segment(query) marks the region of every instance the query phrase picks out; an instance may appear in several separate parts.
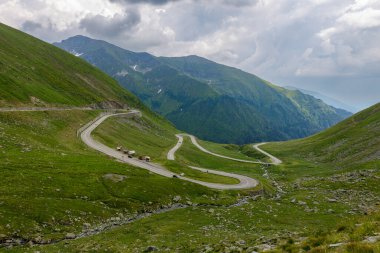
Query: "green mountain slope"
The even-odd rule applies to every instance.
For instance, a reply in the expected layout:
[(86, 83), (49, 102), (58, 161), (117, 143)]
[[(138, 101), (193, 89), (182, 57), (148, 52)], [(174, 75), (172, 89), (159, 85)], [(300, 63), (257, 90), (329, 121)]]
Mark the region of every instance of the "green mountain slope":
[(131, 94), (120, 86), (117, 82), (105, 74), (81, 59), (73, 56), (49, 44), (0, 23), (0, 106), (43, 106), (49, 104), (59, 106), (83, 106), (108, 101), (113, 101), (119, 104), (129, 104), (134, 105), (138, 103), (136, 97)]
[[(303, 140), (266, 145), (285, 162), (281, 165), (265, 168), (259, 165), (236, 162), (209, 155), (199, 150), (186, 138), (183, 146), (176, 154), (176, 161), (166, 161), (166, 154), (177, 142), (174, 134), (178, 132), (172, 125), (146, 111), (141, 118), (112, 117), (100, 125), (94, 133), (94, 138), (111, 147), (121, 145), (151, 156), (154, 161), (161, 163), (177, 173), (184, 173), (188, 176), (206, 180), (226, 180), (219, 178), (211, 178), (209, 173), (196, 173), (186, 169), (187, 165), (220, 170), (249, 176), (260, 180), (260, 188), (241, 191), (218, 191), (173, 178), (165, 178), (117, 161), (87, 147), (76, 135), (77, 129), (96, 117), (101, 111), (0, 112), (0, 252), (11, 252), (149, 252), (153, 250), (172, 252), (259, 252), (271, 249), (275, 252), (379, 252), (380, 242), (369, 243), (367, 239), (380, 234), (379, 216), (371, 213), (380, 208), (379, 160), (376, 155), (379, 148), (379, 104), (322, 133)], [(200, 142), (211, 151), (243, 159), (249, 145), (242, 147)], [(225, 101), (243, 112), (252, 108), (247, 108), (244, 100), (240, 101), (230, 96), (220, 96), (214, 88), (203, 99), (194, 103), (215, 99), (215, 108), (223, 108), (216, 105)], [(204, 82), (178, 72), (188, 86), (199, 85)], [(64, 105), (87, 104), (79, 99), (82, 95), (79, 91)], [(40, 42), (19, 32), (21, 40), (36, 41), (34, 46), (38, 48)], [(161, 65), (154, 77), (174, 69)], [(21, 104), (22, 100), (5, 100), (7, 106)], [(40, 81), (48, 84), (49, 76), (40, 75)], [(192, 98), (199, 95), (195, 89), (185, 97)], [(328, 156), (335, 151), (342, 160)], [(80, 61), (67, 54), (67, 61)], [(298, 106), (299, 100), (294, 99), (290, 105)], [(165, 212), (154, 212), (163, 208), (170, 208)], [(79, 68), (93, 68), (84, 63)], [(252, 159), (262, 159), (253, 152)], [(14, 59), (12, 66), (23, 61)], [(199, 115), (206, 105), (200, 104)], [(337, 164), (346, 169), (333, 169)], [(12, 77), (12, 72), (8, 72), (4, 77)], [(215, 113), (221, 114), (230, 112), (223, 110)], [(359, 168), (348, 168), (352, 163)], [(13, 52), (23, 52), (22, 47)], [(67, 70), (68, 79), (73, 74)], [(55, 87), (48, 90), (54, 94)], [(243, 118), (248, 112), (237, 116)], [(68, 95), (71, 90), (62, 90)], [(307, 106), (307, 99), (301, 107)], [(101, 99), (109, 98), (100, 94)], [(352, 161), (362, 159), (356, 164)], [(180, 204), (183, 208), (175, 210)], [(161, 79), (167, 80), (164, 74)], [(287, 94), (292, 97), (298, 94)]]
[[(180, 195), (183, 205), (187, 201), (211, 204), (234, 203), (238, 193), (218, 191), (173, 178), (166, 178), (129, 165), (121, 163), (86, 146), (77, 135), (77, 130), (96, 117), (105, 110), (77, 110), (62, 111), (0, 111), (0, 252), (15, 245), (48, 243), (52, 241), (64, 239), (68, 233), (78, 234), (86, 227), (121, 219), (125, 220), (136, 214), (172, 206), (174, 197)], [(169, 122), (146, 109), (135, 96), (129, 93), (114, 80), (84, 61), (62, 50), (2, 24), (0, 30), (0, 60), (2, 64), (0, 71), (0, 88), (1, 106), (11, 107), (24, 106), (79, 106), (105, 102), (112, 106), (122, 106), (126, 104), (139, 107), (143, 114), (143, 118), (135, 119), (118, 118), (114, 121), (105, 122), (94, 136), (112, 147), (121, 143), (153, 158), (157, 162), (166, 159), (166, 152), (174, 146), (177, 141), (175, 135), (178, 131)], [(204, 180), (225, 180), (224, 178), (210, 177), (204, 172), (188, 176), (200, 177)], [(33, 105), (32, 96), (44, 102)], [(176, 163), (176, 169), (180, 172), (182, 165)], [(213, 196), (213, 200), (208, 200), (208, 195)], [(77, 76), (85, 77), (85, 81)], [(21, 251), (26, 252), (25, 246)]]
[(140, 98), (145, 104), (171, 121), (180, 129), (196, 135), (204, 139), (220, 142), (235, 143), (246, 143), (267, 140), (283, 140), (302, 137), (318, 132), (342, 120), (351, 114), (327, 105), (311, 96), (295, 91), (290, 91), (277, 87), (254, 75), (195, 56), (169, 58), (165, 57), (155, 57), (146, 53), (136, 53), (122, 49), (106, 42), (92, 39), (81, 36), (76, 36), (54, 44), (77, 55), (103, 70), (116, 79), (125, 87)]
[[(377, 236), (380, 231), (378, 210), (380, 187), (380, 172), (378, 160), (369, 167), (334, 169), (334, 160), (317, 161), (310, 156), (300, 156), (317, 148), (322, 151), (332, 146), (326, 140), (338, 139), (352, 136), (351, 141), (357, 143), (360, 138), (373, 137), (378, 132), (379, 110), (378, 106), (354, 116), (355, 126), (348, 121), (306, 140), (303, 144), (295, 141), (263, 146), (264, 149), (275, 149), (285, 163), (266, 169), (256, 165), (239, 163), (210, 156), (198, 150), (185, 139), (183, 148), (176, 153), (177, 159), (196, 166), (234, 172), (258, 178), (264, 186), (264, 192), (241, 205), (226, 206), (222, 204), (232, 200), (231, 194), (246, 194), (241, 191), (212, 191), (176, 180), (163, 178), (116, 162), (83, 149), (76, 158), (82, 160), (73, 167), (70, 156), (61, 156), (60, 151), (71, 154), (67, 148), (79, 145), (72, 134), (66, 147), (58, 152), (48, 152), (49, 157), (43, 156), (46, 164), (41, 173), (37, 175), (40, 160), (36, 159), (29, 165), (34, 169), (28, 172), (17, 167), (31, 159), (29, 155), (15, 158), (7, 154), (7, 160), (0, 160), (5, 169), (10, 158), (14, 166), (13, 170), (0, 170), (12, 183), (3, 187), (4, 194), (2, 207), (6, 208), (5, 219), (0, 220), (0, 224), (11, 224), (11, 229), (0, 225), (0, 232), (11, 238), (13, 230), (20, 229), (19, 235), (25, 238), (36, 238), (35, 234), (54, 239), (64, 237), (67, 231), (77, 233), (83, 230), (82, 222), (96, 224), (105, 222), (108, 217), (129, 217), (131, 211), (140, 210), (150, 211), (157, 206), (167, 205), (177, 195), (181, 196), (183, 203), (194, 202), (200, 205), (153, 215), (91, 236), (44, 245), (14, 247), (10, 252), (72, 252), (91, 251), (126, 252), (130, 249), (140, 252), (149, 251), (152, 247), (170, 252), (253, 252), (262, 252), (270, 248), (275, 252), (378, 252), (380, 241), (369, 243), (367, 238)], [(109, 146), (123, 145), (147, 152), (156, 160), (165, 161), (166, 152), (175, 142), (172, 130), (147, 118), (137, 119), (113, 118), (101, 125), (94, 135)], [(6, 132), (13, 128), (17, 129), (16, 133), (23, 133), (27, 144), (34, 138), (43, 138), (30, 133), (30, 125), (23, 125), (26, 113), (21, 113), (16, 122), (3, 120)], [(75, 128), (78, 124), (70, 114), (53, 117), (67, 122), (68, 126)], [(110, 173), (127, 176), (124, 181), (116, 182), (103, 177)], [(42, 180), (40, 184), (28, 184), (27, 190), (21, 190), (14, 186), (24, 184), (26, 180)], [(367, 145), (361, 147), (365, 152), (378, 148)], [(67, 135), (67, 126), (60, 130), (59, 136)], [(227, 145), (211, 144), (214, 148), (221, 149)], [(39, 210), (45, 201), (49, 204), (47, 209)], [(33, 123), (43, 127), (43, 119)], [(315, 136), (322, 136), (325, 141), (316, 140)], [(18, 196), (17, 204), (10, 200)], [(55, 134), (56, 126), (48, 131)], [(29, 204), (33, 207), (21, 212)], [(56, 204), (61, 195), (66, 196)], [(72, 212), (66, 217), (67, 208)], [(73, 223), (64, 223), (71, 218)], [(69, 202), (77, 200), (75, 206)], [(42, 119), (48, 115), (39, 114)], [(260, 193), (248, 191), (252, 195)], [(82, 199), (84, 194), (90, 199)], [(36, 228), (44, 228), (39, 233)], [(349, 150), (351, 145), (343, 147)], [(91, 166), (85, 166), (91, 160)], [(188, 176), (189, 171), (182, 171)], [(14, 151), (16, 157), (17, 144)]]
[(337, 168), (346, 167), (356, 167), (361, 168), (365, 167), (374, 168), (379, 168), (380, 154), (380, 104), (377, 104), (345, 120), (333, 127), (327, 130), (308, 138), (286, 142), (269, 144), (265, 148), (281, 155), (288, 157), (305, 158), (317, 162), (334, 164)]

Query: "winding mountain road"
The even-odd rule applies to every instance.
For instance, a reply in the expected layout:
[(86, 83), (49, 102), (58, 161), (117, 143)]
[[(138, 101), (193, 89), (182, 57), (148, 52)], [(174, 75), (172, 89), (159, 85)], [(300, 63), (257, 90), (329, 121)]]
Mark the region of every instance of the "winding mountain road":
[[(226, 184), (210, 183), (189, 178), (181, 176), (171, 172), (161, 165), (149, 162), (139, 160), (135, 158), (128, 158), (128, 156), (109, 147), (93, 139), (91, 133), (103, 122), (110, 117), (117, 116), (132, 116), (141, 115), (141, 112), (137, 110), (133, 110), (123, 113), (104, 113), (100, 115), (94, 120), (90, 122), (78, 130), (78, 135), (80, 134), (82, 141), (90, 147), (109, 156), (113, 157), (122, 162), (141, 168), (148, 170), (159, 175), (171, 178), (175, 176), (180, 179), (215, 189), (225, 190), (234, 189), (244, 189), (253, 188), (258, 185), (258, 181), (252, 178), (246, 176), (220, 171), (189, 166), (190, 168), (207, 173), (238, 179), (240, 183), (232, 185)], [(193, 144), (202, 151), (211, 155), (240, 162), (263, 164), (267, 164), (267, 163), (238, 159), (229, 157), (211, 152), (204, 148), (199, 144), (194, 136), (185, 134), (177, 134), (178, 141), (176, 145), (168, 152), (167, 157), (168, 160), (175, 160), (175, 152), (182, 146), (183, 140), (183, 136), (189, 136)], [(79, 107), (61, 108), (51, 107), (47, 108), (33, 107), (28, 107), (26, 108), (0, 108), (0, 112), (18, 112), (57, 111), (82, 110), (93, 110), (91, 107)], [(256, 144), (254, 148), (271, 158), (274, 165), (281, 163), (282, 161), (260, 149), (259, 146), (266, 143), (261, 144)]]
[(193, 144), (194, 145), (200, 150), (208, 154), (218, 157), (222, 158), (239, 162), (256, 164), (273, 165), (277, 165), (282, 163), (282, 161), (281, 160), (266, 152), (260, 149), (259, 146), (266, 144), (267, 143), (262, 143), (254, 145), (253, 147), (258, 151), (264, 154), (270, 158), (272, 162), (273, 163), (269, 163), (257, 161), (253, 161), (234, 158), (214, 153), (206, 149), (199, 144), (196, 139), (195, 136), (187, 134), (178, 134), (175, 136), (179, 139), (178, 140), (177, 144), (168, 152), (167, 157), (168, 160), (175, 160), (175, 153), (182, 145), (184, 136), (188, 136)]
[(258, 151), (262, 153), (270, 158), (272, 162), (271, 164), (276, 165), (278, 165), (282, 163), (282, 161), (276, 157), (261, 149), (259, 147), (268, 143), (258, 143), (260, 144), (256, 144), (252, 146)]
[[(107, 114), (99, 117), (94, 121), (86, 128), (80, 133), (82, 141), (90, 147), (109, 156), (113, 157), (122, 162), (141, 168), (148, 170), (159, 175), (171, 178), (175, 176), (180, 179), (191, 182), (211, 188), (220, 190), (243, 189), (253, 188), (258, 185), (258, 181), (249, 177), (236, 174), (213, 170), (194, 167), (190, 167), (190, 168), (201, 171), (207, 173), (234, 178), (240, 181), (238, 184), (231, 185), (227, 184), (210, 183), (189, 178), (181, 176), (171, 172), (161, 165), (149, 162), (139, 160), (135, 158), (128, 158), (128, 156), (105, 145), (97, 141), (92, 138), (91, 133), (103, 122), (110, 117), (117, 116), (134, 116), (142, 113), (136, 110), (132, 110), (132, 111), (124, 113)], [(177, 144), (180, 148), (181, 143)]]

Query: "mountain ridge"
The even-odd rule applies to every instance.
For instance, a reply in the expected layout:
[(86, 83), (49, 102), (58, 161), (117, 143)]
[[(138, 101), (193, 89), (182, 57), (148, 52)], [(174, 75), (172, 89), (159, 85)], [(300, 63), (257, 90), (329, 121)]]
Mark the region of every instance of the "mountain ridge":
[(372, 168), (379, 168), (377, 165), (380, 159), (380, 139), (378, 135), (380, 128), (380, 102), (366, 109), (355, 114), (334, 126), (321, 132), (303, 139), (267, 144), (265, 148), (278, 154), (289, 157), (301, 157), (316, 162), (333, 164), (339, 168), (356, 167), (362, 169), (367, 167)]
[(359, 109), (352, 106), (346, 104), (338, 100), (323, 94), (319, 92), (314, 91), (300, 88), (291, 86), (284, 86), (284, 88), (291, 90), (298, 90), (303, 93), (306, 94), (310, 95), (318, 99), (320, 99), (325, 103), (338, 109), (342, 109), (347, 111), (350, 112), (355, 113), (360, 111)]
[(329, 106), (311, 96), (280, 88), (254, 75), (235, 68), (223, 65), (201, 57), (192, 55), (183, 57), (156, 57), (147, 53), (135, 53), (121, 48), (104, 41), (95, 40), (81, 36), (77, 36), (53, 44), (69, 52), (73, 52), (110, 75), (126, 88), (136, 95), (149, 107), (174, 123), (179, 129), (196, 135), (203, 139), (219, 142), (243, 144), (244, 143), (298, 138), (313, 134), (337, 123), (352, 114)]
[(142, 105), (135, 96), (123, 88), (114, 80), (101, 71), (95, 68), (82, 59), (71, 55), (64, 51), (54, 46), (8, 26), (0, 23), (0, 52), (2, 56), (0, 62), (4, 67), (0, 69), (0, 107), (16, 106), (20, 107), (35, 106), (43, 107), (50, 106), (57, 106), (61, 107), (74, 106), (89, 106), (100, 107), (110, 105), (114, 105), (118, 107), (122, 107), (128, 103), (131, 106), (140, 106)]
[[(130, 249), (140, 252), (162, 251), (175, 252), (249, 252), (270, 250), (274, 252), (377, 252), (380, 246), (379, 236), (380, 170), (380, 103), (345, 120), (329, 129), (304, 139), (263, 145), (262, 148), (277, 156), (284, 162), (276, 168), (240, 162), (236, 159), (267, 161), (253, 149), (253, 144), (242, 146), (227, 144), (219, 144), (197, 140), (202, 147), (221, 156), (211, 155), (194, 146), (188, 136), (182, 140), (176, 140), (177, 129), (148, 110), (139, 117), (125, 118), (108, 118), (93, 131), (93, 138), (116, 151), (119, 146), (151, 158), (153, 163), (159, 162), (176, 174), (207, 182), (233, 184), (233, 180), (186, 168), (187, 165), (243, 175), (260, 180), (258, 187), (250, 190), (232, 191), (213, 190), (174, 178), (162, 177), (123, 163), (85, 147), (77, 135), (77, 131), (92, 122), (99, 112), (90, 110), (68, 110), (38, 112), (10, 111), (0, 113), (0, 173), (2, 181), (0, 185), (0, 251), (81, 252), (85, 250), (97, 252), (124, 252)], [(169, 111), (178, 106), (189, 116), (198, 116), (182, 123), (195, 124), (197, 119), (208, 126), (200, 126), (214, 135), (216, 126), (227, 118), (230, 124), (224, 124), (218, 129), (223, 133), (247, 133), (272, 135), (281, 130), (284, 136), (295, 127), (301, 132), (304, 121), (292, 118), (300, 115), (312, 125), (317, 120), (321, 125), (330, 123), (321, 121), (328, 113), (314, 113), (312, 109), (319, 106), (319, 110), (332, 110), (322, 103), (299, 92), (286, 90), (274, 85), (245, 96), (234, 96), (234, 89), (225, 92), (223, 79), (212, 76), (211, 84), (219, 86), (217, 90), (190, 75), (165, 65), (147, 71), (148, 63), (144, 66), (128, 65), (130, 73), (117, 69), (113, 70), (121, 79), (127, 77), (146, 92), (146, 96), (157, 95), (170, 102), (159, 108), (164, 111)], [(0, 64), (10, 68), (0, 68), (0, 96), (3, 103), (14, 107), (24, 103), (31, 104), (30, 95), (40, 95), (31, 91), (29, 85), (39, 91), (47, 91), (45, 102), (54, 105), (60, 94), (66, 98), (60, 106), (74, 106), (97, 102), (106, 103), (111, 99), (137, 107), (141, 106), (136, 98), (104, 74), (80, 59), (12, 30), (17, 40), (9, 38), (0, 24), (0, 42)], [(176, 160), (167, 160), (167, 153), (180, 142), (182, 146), (175, 154)], [(225, 77), (243, 82), (243, 76), (232, 76), (226, 69)], [(95, 82), (86, 82), (75, 76), (77, 72)], [(230, 126), (248, 128), (231, 131)], [(187, 104), (170, 104), (185, 99)], [(258, 99), (264, 95), (266, 100), (251, 100), (257, 95)], [(20, 89), (26, 96), (16, 97)], [(223, 159), (225, 155), (235, 159)]]

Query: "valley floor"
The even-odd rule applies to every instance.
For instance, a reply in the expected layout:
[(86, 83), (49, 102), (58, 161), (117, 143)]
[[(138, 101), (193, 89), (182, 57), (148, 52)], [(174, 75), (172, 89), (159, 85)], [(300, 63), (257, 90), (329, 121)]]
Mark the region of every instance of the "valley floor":
[[(216, 190), (173, 178), (167, 178), (118, 162), (87, 147), (77, 136), (76, 131), (98, 115), (99, 111), (48, 111), (44, 112), (0, 112), (0, 172), (2, 180), (0, 187), (0, 241), (2, 246), (11, 245), (0, 250), (12, 252), (137, 252), (148, 251), (189, 252), (251, 252), (255, 251), (296, 252), (379, 252), (380, 217), (377, 212), (380, 204), (379, 164), (375, 163), (362, 169), (343, 167), (337, 168), (334, 164), (309, 161), (301, 157), (293, 156), (274, 145), (265, 145), (260, 148), (282, 159), (283, 163), (277, 166), (242, 162), (217, 157), (204, 152), (192, 144), (190, 138), (184, 138), (180, 149), (175, 151), (175, 160), (167, 160), (168, 153), (178, 141), (175, 136), (176, 130), (170, 125), (153, 115), (143, 112), (143, 117), (127, 118), (109, 118), (93, 131), (94, 139), (110, 147), (122, 146), (133, 150), (142, 155), (149, 155), (155, 163), (161, 164), (177, 175), (183, 173), (187, 177), (212, 183), (235, 184), (234, 180), (194, 170), (188, 167), (211, 168), (256, 179), (261, 183), (256, 188), (239, 190)], [(211, 152), (238, 159), (252, 161), (267, 159), (250, 145), (242, 146), (216, 144), (199, 141), (201, 145)]]

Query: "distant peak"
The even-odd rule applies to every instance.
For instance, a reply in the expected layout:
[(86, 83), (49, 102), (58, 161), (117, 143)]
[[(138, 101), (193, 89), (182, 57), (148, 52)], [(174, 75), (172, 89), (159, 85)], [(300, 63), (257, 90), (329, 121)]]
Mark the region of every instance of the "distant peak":
[[(64, 44), (72, 44), (79, 45), (83, 46), (84, 45), (88, 47), (91, 45), (92, 49), (95, 48), (108, 47), (117, 48), (121, 50), (123, 50), (130, 53), (136, 53), (112, 44), (106, 41), (100, 39), (96, 39), (92, 38), (82, 35), (76, 35), (74, 36), (73, 36), (61, 41), (60, 43), (54, 43), (55, 45)], [(143, 53), (148, 55), (150, 55), (147, 53)]]
[(193, 60), (198, 60), (207, 61), (211, 61), (203, 57), (196, 55), (187, 55), (189, 56), (185, 56), (185, 58)]
[(80, 38), (91, 39), (89, 37), (82, 35), (76, 35), (69, 38), (74, 38), (72, 39), (76, 38)]
[[(216, 63), (206, 58), (196, 55), (187, 55), (189, 56), (185, 56), (173, 57), (171, 58), (177, 59), (175, 58), (180, 59), (190, 62), (201, 62), (214, 63)], [(164, 57), (162, 58), (166, 58), (168, 57)]]
[(189, 58), (202, 59), (206, 59), (204, 58), (203, 58), (197, 55), (189, 55), (184, 57)]
[(70, 37), (64, 40), (61, 41), (79, 40), (95, 40), (89, 37), (87, 37), (83, 35), (76, 35), (71, 37)]

